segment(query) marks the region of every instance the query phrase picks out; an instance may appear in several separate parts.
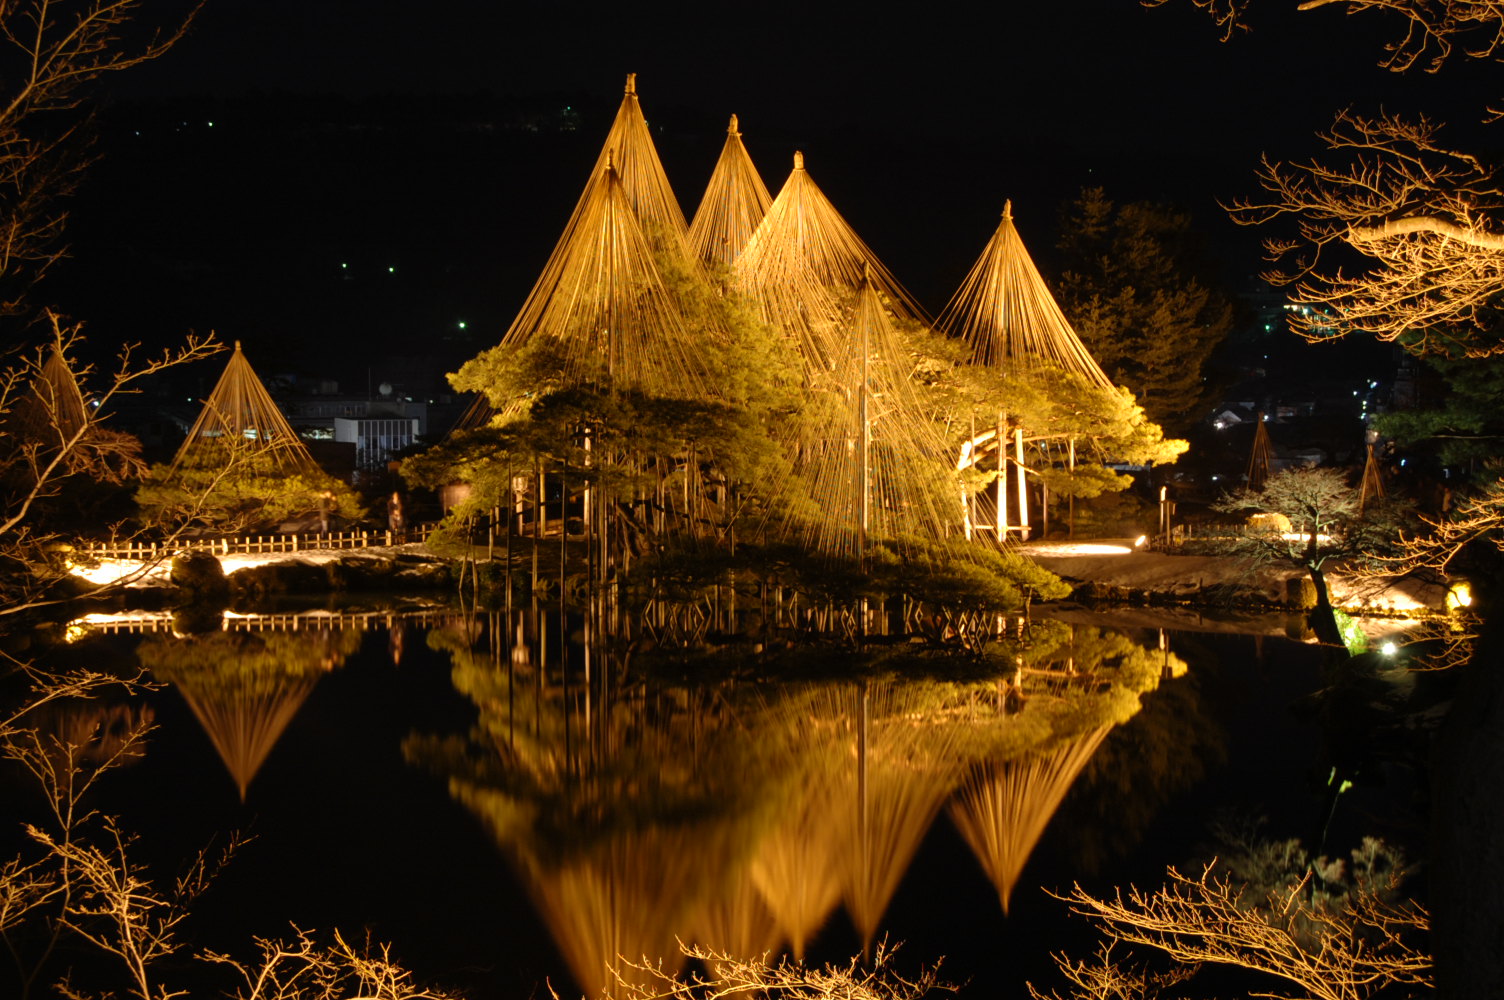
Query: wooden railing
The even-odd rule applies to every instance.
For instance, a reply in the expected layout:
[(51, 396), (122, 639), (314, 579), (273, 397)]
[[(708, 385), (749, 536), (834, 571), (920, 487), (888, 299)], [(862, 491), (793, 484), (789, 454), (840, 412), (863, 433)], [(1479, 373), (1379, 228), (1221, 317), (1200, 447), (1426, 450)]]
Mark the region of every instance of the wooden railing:
[[(229, 613), (223, 616), (220, 627), (222, 631), (321, 631), (352, 628), (363, 630), (391, 626), (398, 622), (429, 626), (441, 624), (455, 616), (456, 612), (446, 608), (431, 609), (387, 610), (368, 612), (311, 612), (238, 615)], [(171, 632), (174, 628), (174, 617), (172, 612), (141, 612), (133, 615), (87, 616), (69, 624), (86, 629), (106, 633), (140, 633)]]
[(136, 560), (149, 562), (187, 551), (202, 551), (220, 555), (255, 554), (286, 554), (312, 550), (355, 549), (399, 544), (403, 541), (424, 541), (435, 526), (432, 522), (412, 526), (404, 532), (365, 529), (335, 532), (274, 534), (269, 535), (179, 538), (169, 543), (134, 540), (119, 542), (102, 542), (82, 541), (74, 543), (74, 550), (90, 557)]

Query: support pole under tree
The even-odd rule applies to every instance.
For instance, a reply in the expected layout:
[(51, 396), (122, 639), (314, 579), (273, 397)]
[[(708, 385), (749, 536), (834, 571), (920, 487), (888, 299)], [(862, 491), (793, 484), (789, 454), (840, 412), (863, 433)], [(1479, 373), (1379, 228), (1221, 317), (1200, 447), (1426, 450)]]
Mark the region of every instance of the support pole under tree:
[(859, 415), (861, 427), (859, 488), (860, 492), (860, 522), (858, 540), (858, 563), (864, 567), (870, 514), (870, 445), (871, 441), (869, 411), (869, 336), (866, 322), (862, 325), (862, 380), (859, 403), (860, 410)]
[(1014, 443), (1019, 509), (1019, 527), (1021, 540), (1027, 541), (1030, 536), (1028, 505), (1027, 482), (1025, 471), (1023, 433), (1022, 426), (1014, 428)]
[(1007, 515), (1007, 456), (1005, 432), (1006, 424), (1006, 414), (1000, 411), (997, 418), (995, 445), (997, 460), (997, 477), (995, 481), (995, 489), (996, 511), (994, 528), (997, 541), (1001, 543), (1005, 539), (1008, 526)]
[(510, 622), (512, 609), (512, 562), (514, 517), (513, 510), (515, 503), (515, 495), (513, 477), (513, 468), (509, 460), (507, 467), (506, 484), (508, 508), (505, 541), (505, 558), (506, 566), (505, 589), (505, 605), (508, 622)]
[(1069, 495), (1068, 516), (1068, 537), (1074, 541), (1074, 506), (1075, 492), (1074, 475), (1076, 463), (1075, 439), (1069, 439), (1068, 466), (1072, 479), (1072, 488)]

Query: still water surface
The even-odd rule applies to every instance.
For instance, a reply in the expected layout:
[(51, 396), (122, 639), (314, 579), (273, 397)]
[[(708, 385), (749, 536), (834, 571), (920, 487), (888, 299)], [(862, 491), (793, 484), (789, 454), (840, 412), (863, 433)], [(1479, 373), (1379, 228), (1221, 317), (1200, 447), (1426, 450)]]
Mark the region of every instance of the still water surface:
[(1208, 855), (1207, 824), (1223, 810), (1268, 816), (1277, 835), (1319, 837), (1329, 811), (1322, 727), (1290, 706), (1321, 683), (1319, 651), (1284, 639), (1102, 628), (1044, 620), (1009, 627), (984, 653), (923, 654), (891, 641), (857, 658), (835, 645), (774, 655), (738, 645), (707, 658), (644, 650), (586, 651), (576, 622), (562, 662), (558, 620), (521, 613), (390, 618), (374, 626), (280, 631), (90, 636), (82, 645), (137, 661), (167, 685), (137, 706), (157, 722), (144, 756), (112, 777), (100, 806), (121, 815), (154, 861), (180, 859), (236, 828), (254, 836), (199, 908), (190, 935), (210, 947), (245, 952), (251, 935), (281, 936), (289, 926), (368, 931), (423, 976), (483, 997), (519, 999), (598, 992), (619, 954), (678, 962), (676, 939), (749, 956), (768, 950), (841, 961), (883, 939), (903, 942), (900, 967), (944, 958), (947, 976), (978, 996), (1025, 996), (1024, 980), (1054, 984), (1049, 950), (1088, 950), (1090, 936), (1046, 891), (1144, 880)]

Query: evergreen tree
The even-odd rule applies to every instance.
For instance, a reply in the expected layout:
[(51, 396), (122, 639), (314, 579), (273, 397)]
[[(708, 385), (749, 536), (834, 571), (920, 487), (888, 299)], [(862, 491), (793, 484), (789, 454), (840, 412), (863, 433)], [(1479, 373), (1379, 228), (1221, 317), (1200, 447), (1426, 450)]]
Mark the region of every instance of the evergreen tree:
[(1056, 296), (1080, 337), (1112, 380), (1131, 389), (1151, 419), (1173, 434), (1184, 433), (1202, 413), (1212, 394), (1205, 377), (1206, 362), (1233, 326), (1233, 309), (1228, 298), (1199, 275), (1194, 264), (1195, 242), (1189, 215), (1168, 207), (1144, 202), (1115, 204), (1101, 188), (1087, 188), (1063, 210), (1059, 248), (1065, 255), (1065, 270), (1059, 281)]

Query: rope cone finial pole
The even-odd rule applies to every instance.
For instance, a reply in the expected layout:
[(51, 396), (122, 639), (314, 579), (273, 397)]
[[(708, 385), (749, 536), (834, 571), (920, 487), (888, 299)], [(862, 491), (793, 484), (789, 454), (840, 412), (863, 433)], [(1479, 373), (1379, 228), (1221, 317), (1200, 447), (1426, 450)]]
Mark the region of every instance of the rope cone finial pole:
[(624, 93), (627, 95), (636, 95), (636, 73), (632, 72), (627, 74)]
[(241, 343), (238, 339), (234, 341), (234, 352), (241, 352)]
[(794, 156), (794, 170), (805, 170), (804, 157), (802, 151), (795, 151)]
[(1002, 215), (1003, 220), (1012, 220), (1011, 199), (1006, 199)]
[(736, 114), (732, 114), (729, 121), (728, 132), (728, 136), (740, 136), (738, 116)]

